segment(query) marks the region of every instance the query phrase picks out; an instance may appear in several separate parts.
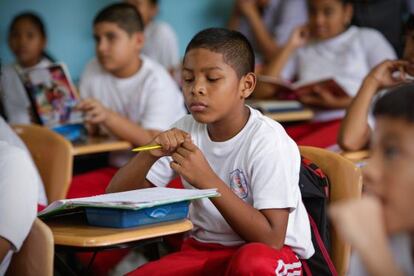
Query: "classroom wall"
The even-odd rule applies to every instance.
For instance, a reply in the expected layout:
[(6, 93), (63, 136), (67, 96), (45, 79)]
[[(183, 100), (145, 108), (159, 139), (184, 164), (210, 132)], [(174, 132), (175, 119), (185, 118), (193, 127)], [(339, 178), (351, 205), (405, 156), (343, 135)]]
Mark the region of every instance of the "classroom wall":
[[(7, 39), (8, 27), (13, 17), (18, 13), (29, 10), (34, 11), (42, 17), (46, 26), (48, 34), (48, 52), (58, 60), (64, 61), (68, 66), (73, 79), (77, 82), (85, 64), (94, 56), (94, 44), (92, 36), (92, 20), (97, 11), (103, 7), (118, 0), (0, 0), (0, 56), (3, 64), (11, 63), (14, 59), (7, 45)], [(186, 45), (194, 34), (200, 30), (209, 27), (225, 26), (231, 11), (234, 0), (160, 0), (160, 10), (159, 19), (170, 23), (177, 33), (180, 45), (180, 53), (182, 56)]]

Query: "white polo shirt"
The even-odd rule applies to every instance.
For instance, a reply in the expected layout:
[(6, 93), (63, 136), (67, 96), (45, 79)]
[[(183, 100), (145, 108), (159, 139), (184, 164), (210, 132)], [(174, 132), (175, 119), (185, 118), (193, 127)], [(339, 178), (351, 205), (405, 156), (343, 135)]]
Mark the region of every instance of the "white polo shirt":
[[(172, 126), (190, 133), (194, 142), (201, 150), (213, 170), (239, 198), (259, 210), (275, 208), (290, 208), (285, 244), (289, 246), (302, 258), (309, 258), (314, 252), (311, 237), (310, 226), (307, 213), (301, 199), (299, 187), (300, 154), (297, 146), (286, 133), (280, 124), (264, 116), (256, 110), (250, 109), (250, 117), (244, 128), (235, 137), (223, 142), (215, 142), (210, 139), (206, 125), (196, 122), (190, 114), (186, 116)], [(191, 236), (202, 242), (217, 243), (229, 246), (246, 243), (230, 226), (209, 199), (202, 199), (191, 202), (190, 211), (190, 218), (194, 225)], [(170, 167), (171, 157), (165, 157), (158, 160), (148, 173), (147, 178), (153, 184), (159, 186), (165, 186), (176, 176)], [(191, 185), (182, 178), (185, 188), (194, 189)]]
[(9, 265), (13, 253), (20, 249), (30, 230), (33, 222), (36, 217), (37, 207), (37, 201), (38, 187), (35, 182), (36, 176), (36, 172), (28, 155), (22, 150), (5, 142), (0, 141), (0, 236), (10, 242), (12, 246), (12, 250), (10, 250), (0, 264), (0, 275), (4, 275)]

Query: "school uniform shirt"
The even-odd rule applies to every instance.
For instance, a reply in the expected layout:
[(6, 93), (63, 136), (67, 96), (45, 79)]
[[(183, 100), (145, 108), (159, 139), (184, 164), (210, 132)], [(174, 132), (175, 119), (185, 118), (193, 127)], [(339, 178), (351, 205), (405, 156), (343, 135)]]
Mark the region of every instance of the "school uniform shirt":
[[(234, 137), (224, 142), (215, 142), (210, 139), (206, 125), (196, 122), (191, 115), (185, 116), (173, 126), (190, 134), (194, 143), (200, 148), (212, 169), (221, 179), (240, 199), (258, 209), (286, 208), (290, 210), (285, 241), (285, 245), (290, 246), (297, 255), (302, 258), (308, 258), (313, 255), (314, 249), (311, 240), (310, 226), (306, 210), (302, 202), (299, 187), (300, 154), (297, 146), (286, 133), (280, 124), (264, 116), (258, 111), (250, 108), (250, 116), (244, 128)], [(241, 245), (245, 242), (229, 225), (218, 210), (209, 199), (194, 200), (190, 206), (189, 216), (194, 226), (191, 236), (200, 242), (217, 243), (227, 246)], [(156, 186), (165, 186), (176, 176), (170, 167), (171, 157), (163, 157), (154, 164), (147, 175), (147, 179)], [(195, 189), (190, 184), (182, 178), (184, 187), (188, 189)]]
[[(396, 235), (392, 236), (389, 240), (389, 244), (392, 254), (394, 260), (397, 264), (401, 271), (402, 270), (404, 275), (414, 275), (414, 267), (412, 255), (412, 251), (411, 247), (412, 243), (409, 234), (403, 233)], [(369, 275), (366, 270), (359, 255), (354, 253), (351, 258), (348, 276), (362, 276)]]
[[(307, 6), (306, 0), (270, 0), (268, 5), (264, 10), (262, 16), (262, 20), (268, 32), (274, 39), (278, 45), (282, 45), (286, 43), (292, 31), (297, 27), (306, 23), (308, 19)], [(246, 18), (242, 17), (240, 21), (239, 31), (246, 36), (252, 45), (256, 56), (256, 60), (258, 64), (262, 63), (262, 56), (253, 31), (249, 23)]]
[(0, 263), (0, 275), (4, 275), (9, 265), (13, 252), (19, 251), (31, 228), (33, 222), (36, 217), (37, 203), (37, 185), (33, 182), (36, 177), (36, 172), (27, 154), (22, 150), (3, 141), (0, 141), (0, 237), (9, 241), (12, 247)]
[[(296, 76), (298, 80), (302, 82), (315, 81), (327, 78), (334, 78), (338, 83), (351, 97), (355, 96), (364, 78), (370, 71), (374, 67), (378, 64), (387, 59), (396, 59), (396, 55), (392, 47), (380, 33), (374, 29), (351, 26), (344, 32), (333, 38), (317, 42), (312, 42), (296, 51), (294, 55), (290, 58), (282, 73), (282, 77), (291, 80)], [(345, 115), (345, 110), (336, 110), (334, 111), (325, 111), (317, 112), (314, 120), (319, 121), (326, 121), (341, 118)]]
[(1, 75), (1, 91), (0, 91), (4, 109), (5, 114), (9, 123), (14, 124), (31, 124), (29, 109), (30, 111), (30, 102), (25, 89), (22, 83), (17, 70), (22, 72), (35, 68), (40, 68), (45, 67), (53, 63), (46, 58), (43, 58), (39, 63), (32, 67), (24, 69), (15, 63), (4, 66), (3, 71)]
[(179, 52), (178, 41), (175, 33), (173, 29), (166, 22), (156, 21), (152, 21), (147, 25), (145, 26), (144, 33), (145, 39), (144, 46), (142, 50), (142, 53), (160, 64), (168, 70), (178, 66), (180, 62), (179, 56)]
[[(127, 78), (118, 78), (103, 69), (96, 59), (93, 59), (87, 66), (81, 78), (80, 87), (80, 93), (82, 98), (94, 98), (98, 100), (106, 107), (146, 129), (158, 130), (162, 131), (168, 129), (171, 124), (186, 114), (183, 96), (177, 85), (169, 74), (162, 66), (143, 55), (141, 55), (142, 64), (138, 72), (132, 76)], [(124, 151), (120, 153), (110, 153), (111, 164), (118, 167), (121, 166), (132, 156), (130, 151)], [(110, 135), (109, 131), (102, 128), (100, 129)]]
[[(48, 203), (45, 190), (44, 185), (35, 165), (31, 157), (30, 151), (29, 151), (24, 143), (8, 124), (4, 120), (0, 115), (0, 142), (5, 142), (11, 145), (19, 148), (27, 154), (31, 164), (35, 172), (35, 176), (33, 177), (31, 182), (35, 185), (38, 192), (38, 204), (46, 206)], [(0, 173), (1, 176), (1, 170)]]

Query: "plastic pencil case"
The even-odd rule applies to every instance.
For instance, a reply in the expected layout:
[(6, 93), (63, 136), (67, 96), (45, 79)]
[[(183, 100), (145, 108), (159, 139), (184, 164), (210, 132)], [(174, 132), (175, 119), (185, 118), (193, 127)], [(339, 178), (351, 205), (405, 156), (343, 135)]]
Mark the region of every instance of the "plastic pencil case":
[(84, 139), (86, 135), (86, 130), (83, 124), (69, 124), (65, 125), (59, 126), (52, 128), (52, 130), (60, 134), (70, 141), (73, 142)]
[(183, 219), (188, 216), (189, 205), (190, 201), (183, 201), (181, 202), (173, 203), (137, 210), (133, 210), (113, 208), (106, 208), (86, 207), (85, 210), (88, 224), (97, 226), (108, 227), (123, 228), (139, 226)]

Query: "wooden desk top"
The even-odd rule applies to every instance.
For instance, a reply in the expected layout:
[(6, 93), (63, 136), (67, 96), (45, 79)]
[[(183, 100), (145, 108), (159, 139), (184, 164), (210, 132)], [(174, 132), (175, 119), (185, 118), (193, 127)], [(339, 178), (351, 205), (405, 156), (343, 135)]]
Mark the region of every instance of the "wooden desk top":
[(116, 140), (112, 138), (106, 137), (88, 137), (86, 143), (76, 144), (73, 145), (73, 155), (81, 155), (98, 153), (114, 151), (121, 150), (128, 150), (133, 146), (129, 142), (125, 141)]
[(61, 222), (61, 221), (46, 222), (53, 234), (55, 245), (79, 247), (97, 247), (108, 246), (159, 237), (188, 231), (192, 229), (193, 225), (190, 220), (186, 219), (184, 220), (176, 221), (131, 228), (112, 228), (100, 227), (88, 225), (84, 222), (80, 221), (72, 221), (69, 223), (66, 221)]
[(302, 121), (311, 120), (314, 116), (314, 112), (310, 109), (305, 108), (305, 109), (299, 111), (283, 112), (269, 113), (265, 113), (264, 115), (270, 118), (279, 122), (289, 122)]

